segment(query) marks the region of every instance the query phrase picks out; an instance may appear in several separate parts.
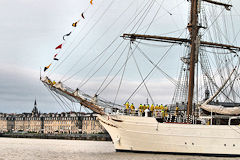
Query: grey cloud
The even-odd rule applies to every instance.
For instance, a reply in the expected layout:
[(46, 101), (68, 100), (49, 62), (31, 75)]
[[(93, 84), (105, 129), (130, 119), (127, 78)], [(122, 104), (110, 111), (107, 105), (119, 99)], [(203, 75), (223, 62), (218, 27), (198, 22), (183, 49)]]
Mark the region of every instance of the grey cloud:
[[(36, 96), (41, 112), (50, 112), (63, 111), (58, 104), (39, 80), (39, 72), (37, 69), (41, 66), (48, 65), (48, 62), (51, 61), (54, 49), (62, 41), (62, 35), (69, 31), (72, 23), (89, 4), (88, 0), (84, 2), (75, 0), (63, 1), (52, 0), (48, 1), (37, 0), (31, 1), (27, 0), (17, 1), (0, 1), (0, 31), (1, 35), (0, 44), (1, 51), (0, 56), (0, 112), (27, 112), (31, 111)], [(165, 8), (173, 13), (167, 24), (163, 23), (169, 17), (167, 16), (162, 21), (162, 16), (156, 19), (151, 32), (157, 35), (161, 33), (167, 33), (166, 29), (172, 31), (175, 26), (171, 22), (175, 19), (179, 29), (187, 27), (187, 13), (188, 7), (187, 2), (176, 9), (172, 10), (172, 3), (164, 3)], [(170, 83), (163, 81), (155, 81), (151, 82), (147, 82), (150, 91), (156, 103), (170, 103), (174, 89)], [(118, 15), (121, 10), (127, 6), (130, 1), (126, 0), (123, 2), (119, 0), (115, 2), (111, 12), (107, 13), (106, 19), (102, 22), (102, 26), (98, 26), (94, 33), (102, 33), (111, 20), (112, 21), (117, 17), (112, 13)], [(119, 94), (118, 103), (123, 103), (130, 95), (140, 82), (134, 81), (124, 81), (123, 85)], [(115, 96), (118, 83), (113, 83), (101, 96), (112, 101)], [(94, 80), (82, 89), (91, 95), (95, 93), (101, 82), (100, 80)], [(138, 103), (142, 103), (146, 101), (147, 94), (143, 86), (139, 92), (135, 95), (131, 101)], [(96, 1), (96, 5), (89, 9), (89, 18), (95, 12), (100, 4), (104, 5), (103, 1)], [(85, 41), (86, 45), (80, 46), (82, 51), (97, 36), (89, 34), (88, 41)], [(107, 44), (106, 41), (112, 38), (113, 29), (107, 38), (103, 40), (103, 44)], [(233, 1), (233, 5), (237, 8), (239, 8), (240, 1)], [(70, 85), (75, 86), (80, 82), (74, 81)], [(163, 9), (161, 15), (167, 15), (166, 11)], [(139, 0), (137, 7), (145, 0)], [(98, 16), (95, 17), (88, 21), (95, 21)], [(142, 27), (141, 33), (147, 27)], [(132, 11), (137, 10), (134, 5)], [(92, 49), (96, 51), (100, 46)], [(123, 17), (125, 21), (129, 17)], [(116, 31), (120, 25), (116, 25)], [(176, 3), (179, 0), (172, 0)], [(75, 53), (74, 60), (77, 57)], [(73, 58), (70, 62), (73, 63)]]
[[(6, 112), (10, 113), (19, 112), (30, 112), (33, 107), (33, 103), (36, 96), (38, 103), (39, 109), (43, 112), (59, 112), (64, 111), (50, 94), (44, 86), (39, 79), (39, 71), (33, 70), (26, 68), (22, 68), (19, 66), (9, 65), (5, 65), (0, 67), (2, 68), (0, 71), (1, 75), (0, 84), (0, 112)], [(149, 89), (154, 97), (153, 97), (156, 101), (156, 103), (165, 103), (169, 102), (169, 97), (171, 94), (171, 85), (167, 82), (158, 83), (157, 82), (148, 84)], [(123, 87), (120, 91), (117, 102), (120, 104), (124, 103), (124, 101), (133, 91), (140, 82), (134, 81), (124, 81), (122, 86), (129, 86), (127, 87)], [(113, 101), (115, 97), (116, 91), (118, 84), (114, 83), (111, 87), (107, 88), (100, 96), (105, 99)], [(147, 95), (146, 92), (141, 89), (133, 98), (131, 102), (133, 102), (136, 104), (145, 103)], [(85, 91), (91, 95), (95, 93), (100, 84), (100, 80), (96, 81), (92, 81), (86, 86)], [(78, 80), (74, 80), (69, 84), (77, 84)]]
[[(174, 86), (168, 81), (166, 79), (162, 79), (158, 81), (155, 80), (147, 82), (146, 83), (146, 84), (155, 103), (159, 104), (160, 103), (168, 104), (171, 103), (172, 98), (174, 90)], [(115, 101), (119, 104), (123, 104), (129, 97), (142, 81), (137, 81), (124, 80), (121, 87), (117, 97), (117, 101)], [(119, 84), (119, 82), (114, 82), (105, 89), (99, 96), (103, 98), (108, 100), (113, 101), (117, 93), (117, 89)], [(142, 86), (130, 100), (132, 102), (135, 104), (145, 103), (147, 98), (148, 98), (150, 103), (150, 98), (144, 86), (142, 84)], [(91, 95), (94, 95), (99, 87), (101, 83), (104, 78), (99, 78), (96, 79), (98, 80), (93, 80), (89, 82), (82, 88), (80, 88), (81, 91), (81, 89), (85, 92)], [(78, 84), (80, 80), (74, 80), (70, 81), (67, 85), (76, 90), (76, 86), (73, 84)]]
[(19, 66), (10, 65), (4, 64), (6, 65), (1, 66), (0, 75), (1, 73), (0, 86), (0, 112), (12, 112), (10, 113), (19, 112), (30, 112), (33, 107), (33, 103), (36, 96), (39, 105), (39, 109), (43, 112), (56, 111), (60, 111), (58, 106), (57, 106), (55, 101), (47, 91), (41, 83), (39, 79), (39, 75), (38, 71), (35, 71), (30, 69), (22, 68)]

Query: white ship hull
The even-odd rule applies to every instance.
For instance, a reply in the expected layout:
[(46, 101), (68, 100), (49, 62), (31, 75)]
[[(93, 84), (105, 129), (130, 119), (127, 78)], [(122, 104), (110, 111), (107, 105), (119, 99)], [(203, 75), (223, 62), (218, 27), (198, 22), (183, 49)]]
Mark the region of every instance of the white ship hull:
[(185, 124), (163, 123), (158, 123), (155, 118), (151, 117), (143, 117), (129, 116), (119, 115), (103, 116), (99, 115), (99, 119), (101, 124), (103, 125), (110, 135), (113, 141), (115, 149), (119, 151), (131, 151), (154, 152), (158, 152), (186, 154), (203, 154), (226, 155), (240, 155), (240, 126), (216, 125), (203, 125)]

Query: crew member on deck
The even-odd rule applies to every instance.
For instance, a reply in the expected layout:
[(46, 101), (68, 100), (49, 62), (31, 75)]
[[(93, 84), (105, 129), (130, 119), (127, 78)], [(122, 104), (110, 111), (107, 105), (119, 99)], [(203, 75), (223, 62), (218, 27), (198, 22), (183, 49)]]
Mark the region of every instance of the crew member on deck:
[(161, 110), (165, 109), (164, 108), (163, 104), (161, 104), (160, 107)]
[(158, 103), (155, 107), (154, 112), (155, 110), (155, 117), (159, 117), (160, 116), (159, 111), (160, 113), (159, 108), (160, 110)]
[(172, 117), (172, 122), (177, 122), (178, 111), (179, 109), (178, 105), (176, 105), (175, 110), (175, 112), (173, 116)]
[(154, 108), (154, 104), (152, 104), (150, 108), (151, 117), (152, 115), (153, 117)]
[(142, 116), (145, 116), (146, 105), (144, 103), (143, 108)]
[(164, 117), (167, 118), (168, 114), (168, 109), (167, 105), (165, 105), (164, 110)]
[(143, 106), (143, 111), (145, 111), (146, 107), (145, 103)]
[(141, 104), (140, 103), (139, 110), (139, 116), (142, 116), (143, 109), (143, 105)]
[(164, 118), (164, 107), (161, 103), (160, 107), (161, 117)]
[(48, 78), (48, 82), (51, 86), (53, 84), (51, 80), (49, 79)]
[(135, 106), (134, 108), (133, 102), (130, 107), (131, 111), (131, 115), (132, 114), (136, 113), (134, 112), (135, 110)]
[(125, 104), (126, 108), (126, 113), (129, 113), (129, 102), (128, 102)]
[(149, 106), (149, 104), (147, 104), (146, 109), (147, 109), (151, 108)]
[(178, 116), (179, 107), (177, 106), (176, 105), (175, 112), (175, 116)]

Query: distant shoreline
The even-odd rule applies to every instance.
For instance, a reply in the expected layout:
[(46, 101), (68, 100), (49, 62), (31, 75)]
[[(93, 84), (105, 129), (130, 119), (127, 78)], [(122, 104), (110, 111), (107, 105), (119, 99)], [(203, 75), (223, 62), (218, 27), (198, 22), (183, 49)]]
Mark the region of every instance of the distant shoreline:
[(108, 135), (110, 134), (48, 134), (30, 133), (0, 133), (0, 139), (1, 137), (12, 138), (26, 138), (43, 139), (53, 139), (76, 140), (81, 140), (98, 141), (112, 141), (110, 136)]

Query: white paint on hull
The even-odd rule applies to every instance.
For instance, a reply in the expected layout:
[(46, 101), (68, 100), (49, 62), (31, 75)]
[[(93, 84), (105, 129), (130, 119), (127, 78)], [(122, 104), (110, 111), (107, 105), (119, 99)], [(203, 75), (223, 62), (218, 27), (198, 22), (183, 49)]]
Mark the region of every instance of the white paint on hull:
[(240, 126), (216, 125), (203, 125), (185, 124), (163, 123), (159, 123), (152, 117), (140, 117), (119, 115), (103, 116), (99, 115), (99, 119), (101, 124), (103, 125), (110, 135), (114, 143), (115, 150), (143, 151), (152, 152), (168, 152), (177, 153), (200, 154), (227, 154), (240, 155)]

